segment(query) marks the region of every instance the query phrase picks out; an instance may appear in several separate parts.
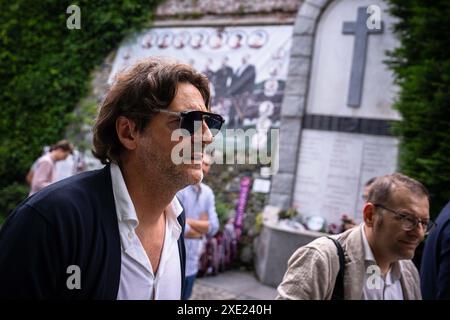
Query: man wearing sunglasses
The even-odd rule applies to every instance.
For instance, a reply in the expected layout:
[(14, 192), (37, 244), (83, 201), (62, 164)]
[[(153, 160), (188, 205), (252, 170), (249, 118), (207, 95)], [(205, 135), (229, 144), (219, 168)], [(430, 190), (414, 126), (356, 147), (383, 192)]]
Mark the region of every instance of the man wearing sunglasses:
[(435, 224), (430, 220), (428, 192), (420, 182), (401, 174), (396, 173), (378, 178), (372, 184), (367, 201), (363, 209), (364, 223), (336, 236), (320, 238), (299, 249), (293, 254), (288, 263), (288, 269), (278, 289), (278, 299), (325, 299), (400, 300), (421, 299), (420, 284), (418, 272), (411, 260), (418, 245)]
[[(203, 175), (201, 162), (204, 149), (213, 139), (223, 122), (221, 117), (209, 112), (210, 91), (207, 78), (187, 65), (165, 59), (149, 58), (118, 74), (102, 105), (94, 129), (94, 154), (106, 165), (103, 169), (84, 173), (49, 186), (26, 200), (11, 214), (0, 232), (0, 298), (77, 299), (181, 299), (184, 287), (185, 253), (183, 235), (185, 220), (183, 209), (175, 196), (177, 192), (188, 185), (201, 183)], [(183, 161), (179, 164), (173, 161), (172, 150), (181, 145)], [(172, 139), (177, 130), (182, 132), (178, 139)]]

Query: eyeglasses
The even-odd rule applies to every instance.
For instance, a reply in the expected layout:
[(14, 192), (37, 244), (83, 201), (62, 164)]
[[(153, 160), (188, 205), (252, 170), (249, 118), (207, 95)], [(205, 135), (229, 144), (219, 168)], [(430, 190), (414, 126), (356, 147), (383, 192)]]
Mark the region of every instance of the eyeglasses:
[(201, 127), (201, 123), (205, 122), (214, 137), (221, 128), (224, 122), (225, 121), (221, 115), (213, 113), (195, 110), (191, 111), (176, 112), (163, 109), (157, 109), (156, 112), (159, 112), (169, 114), (176, 116), (180, 118), (180, 129), (184, 129), (188, 131), (190, 135), (194, 135), (194, 133)]
[(394, 210), (388, 208), (380, 204), (374, 204), (375, 207), (378, 207), (383, 209), (396, 215), (397, 217), (401, 222), (403, 230), (408, 231), (410, 231), (414, 229), (420, 224), (423, 230), (424, 229), (425, 230), (425, 234), (428, 234), (436, 225), (437, 224), (432, 221), (423, 221), (420, 219), (413, 217), (412, 214), (398, 212)]

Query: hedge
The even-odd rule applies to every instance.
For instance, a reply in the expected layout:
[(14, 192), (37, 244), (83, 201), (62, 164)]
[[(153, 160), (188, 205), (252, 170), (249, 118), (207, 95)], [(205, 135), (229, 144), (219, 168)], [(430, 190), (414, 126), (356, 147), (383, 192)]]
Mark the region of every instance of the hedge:
[(390, 12), (399, 19), (394, 30), (401, 42), (401, 46), (392, 53), (390, 60), (390, 64), (396, 75), (396, 81), (400, 88), (399, 98), (394, 107), (399, 110), (403, 118), (394, 128), (396, 133), (401, 137), (400, 158), (400, 167), (402, 172), (423, 182), (430, 192), (431, 196), (431, 214), (434, 218), (450, 199), (450, 128), (450, 97), (449, 93), (450, 83), (450, 2), (446, 0), (436, 0), (432, 1), (416, 0), (405, 1), (401, 0), (389, 0)]

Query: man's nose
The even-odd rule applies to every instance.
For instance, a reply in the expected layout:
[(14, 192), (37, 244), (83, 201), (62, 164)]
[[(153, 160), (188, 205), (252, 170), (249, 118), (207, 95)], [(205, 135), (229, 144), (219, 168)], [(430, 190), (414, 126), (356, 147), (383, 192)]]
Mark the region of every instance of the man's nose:
[(423, 240), (424, 237), (426, 232), (426, 227), (421, 224), (422, 223), (417, 223), (413, 228), (413, 229), (409, 231), (410, 234), (414, 234), (416, 236), (420, 238), (420, 240)]
[(210, 144), (213, 140), (213, 135), (207, 124), (203, 121), (202, 121), (200, 129), (195, 131), (192, 137), (193, 139), (194, 144), (200, 144), (203, 146)]
[(203, 121), (202, 124), (202, 131), (201, 129), (202, 135), (202, 143), (206, 145), (212, 143), (213, 139), (213, 135), (205, 121)]

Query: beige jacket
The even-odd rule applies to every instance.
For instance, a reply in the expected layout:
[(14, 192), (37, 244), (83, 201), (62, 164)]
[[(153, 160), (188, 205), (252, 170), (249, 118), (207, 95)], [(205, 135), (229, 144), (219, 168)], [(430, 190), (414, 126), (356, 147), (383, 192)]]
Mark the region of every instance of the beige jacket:
[[(291, 257), (288, 262), (288, 268), (281, 283), (278, 287), (278, 295), (275, 299), (318, 300), (331, 299), (332, 294), (339, 269), (339, 260), (335, 244), (329, 239), (322, 237), (298, 249)], [(344, 295), (345, 300), (358, 300), (362, 298), (365, 276), (364, 247), (361, 232), (361, 225), (333, 237), (340, 242), (345, 252)], [(401, 275), (401, 283), (405, 300), (421, 300), (420, 283), (418, 272), (411, 260), (399, 260)]]

